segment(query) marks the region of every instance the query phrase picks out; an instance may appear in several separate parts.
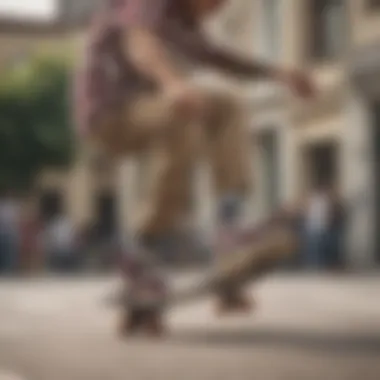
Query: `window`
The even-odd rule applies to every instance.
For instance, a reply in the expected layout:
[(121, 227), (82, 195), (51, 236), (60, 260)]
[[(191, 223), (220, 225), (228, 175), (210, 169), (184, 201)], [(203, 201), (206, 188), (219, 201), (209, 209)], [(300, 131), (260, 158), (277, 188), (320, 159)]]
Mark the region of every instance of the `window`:
[(116, 232), (117, 228), (117, 209), (116, 196), (111, 192), (98, 193), (95, 200), (96, 210), (96, 218), (98, 233), (102, 238), (110, 238)]
[(311, 26), (310, 41), (310, 47), (311, 58), (316, 59), (332, 59), (339, 58), (342, 54), (344, 52), (347, 32), (346, 31), (345, 0), (311, 0), (310, 3)]
[(263, 48), (263, 55), (268, 59), (273, 60), (277, 58), (280, 50), (281, 22), (280, 6), (283, 2), (280, 0), (262, 0), (261, 5), (262, 12), (261, 23), (262, 44)]
[(329, 188), (334, 186), (337, 182), (339, 173), (338, 172), (338, 153), (339, 146), (334, 142), (327, 142), (323, 143), (319, 143), (308, 146), (305, 149), (305, 157), (304, 164), (305, 162), (310, 187), (313, 188), (324, 187)]

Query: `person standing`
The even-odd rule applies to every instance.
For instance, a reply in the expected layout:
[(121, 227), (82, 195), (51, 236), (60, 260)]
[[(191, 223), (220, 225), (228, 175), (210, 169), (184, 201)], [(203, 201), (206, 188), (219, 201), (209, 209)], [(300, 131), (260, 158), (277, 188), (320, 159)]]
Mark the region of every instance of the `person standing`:
[(21, 238), (20, 245), (20, 254), (22, 258), (22, 269), (29, 274), (37, 272), (41, 270), (43, 266), (43, 250), (41, 244), (42, 225), (35, 206), (34, 200), (33, 198), (24, 205), (20, 231)]
[(328, 261), (327, 263), (330, 269), (334, 270), (338, 270), (343, 268), (344, 264), (344, 260), (343, 256), (344, 252), (343, 247), (343, 241), (345, 232), (346, 220), (346, 212), (345, 205), (341, 197), (337, 191), (334, 188), (330, 193), (330, 217), (327, 252)]
[(330, 213), (331, 211), (329, 193), (324, 186), (319, 186), (314, 189), (309, 196), (306, 203), (305, 215), (304, 220), (305, 226), (304, 230), (305, 234), (306, 262), (307, 266), (312, 269), (321, 269), (326, 265), (327, 257), (328, 238), (330, 222)]
[(13, 273), (17, 270), (19, 262), (20, 234), (20, 207), (14, 196), (14, 194), (9, 191), (5, 193), (0, 201), (0, 245), (1, 243), (0, 252), (2, 265), (2, 270), (7, 273)]
[(56, 217), (47, 228), (47, 234), (46, 239), (47, 247), (47, 251), (50, 258), (52, 269), (61, 272), (69, 272), (74, 271), (76, 259), (76, 236), (73, 224), (68, 216), (60, 214)]

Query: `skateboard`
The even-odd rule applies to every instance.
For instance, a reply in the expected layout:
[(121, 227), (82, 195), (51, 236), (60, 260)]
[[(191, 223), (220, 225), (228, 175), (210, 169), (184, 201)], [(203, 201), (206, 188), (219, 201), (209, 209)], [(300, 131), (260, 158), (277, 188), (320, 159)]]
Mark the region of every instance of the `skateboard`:
[(193, 302), (201, 298), (220, 293), (225, 289), (241, 289), (266, 274), (281, 262), (289, 258), (295, 253), (297, 246), (297, 238), (293, 228), (282, 220), (272, 220), (267, 223), (256, 228), (243, 231), (240, 238), (241, 244), (232, 252), (215, 265), (213, 269), (195, 284), (182, 290), (171, 290), (164, 298), (134, 301), (127, 297), (122, 297), (118, 303), (123, 309), (123, 318), (121, 330), (130, 333), (142, 331), (157, 335), (164, 331), (162, 316), (164, 312), (171, 308)]

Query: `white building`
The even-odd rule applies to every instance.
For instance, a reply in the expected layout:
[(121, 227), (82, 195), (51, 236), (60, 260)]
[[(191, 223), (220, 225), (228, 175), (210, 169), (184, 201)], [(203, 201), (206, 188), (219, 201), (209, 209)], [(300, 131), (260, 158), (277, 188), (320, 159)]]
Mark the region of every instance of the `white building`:
[[(248, 107), (251, 115), (250, 129), (252, 133), (252, 179), (256, 185), (247, 209), (247, 218), (261, 218), (282, 202), (294, 201), (308, 191), (314, 182), (322, 180), (338, 186), (348, 203), (347, 262), (355, 266), (369, 267), (380, 261), (380, 240), (377, 236), (377, 229), (380, 225), (379, 166), (380, 146), (377, 142), (380, 128), (380, 53), (380, 2), (375, 0), (232, 0), (208, 26), (210, 32), (218, 42), (249, 55), (262, 58), (287, 67), (298, 67), (310, 73), (318, 84), (319, 96), (315, 101), (307, 103), (297, 100), (286, 91), (268, 83), (237, 85), (237, 90), (247, 94)], [(71, 173), (46, 175), (42, 180), (41, 191), (59, 194), (68, 211), (80, 225), (104, 217), (107, 212), (97, 212), (103, 208), (117, 221), (121, 231), (133, 228), (139, 209), (136, 196), (141, 195), (141, 163), (129, 163), (115, 173), (103, 160), (80, 160)], [(209, 191), (207, 170), (203, 166), (198, 173), (195, 187), (198, 200), (194, 223), (207, 233), (213, 230), (213, 198)], [(88, 15), (90, 1), (78, 2), (62, 8), (62, 13), (77, 24)], [(16, 46), (15, 41), (25, 41), (18, 29), (0, 26), (0, 39), (9, 41), (7, 45), (11, 52)], [(59, 22), (60, 28), (67, 30), (63, 40), (81, 41), (82, 31), (67, 26), (71, 23)], [(16, 53), (30, 44), (20, 43)], [(220, 80), (207, 75), (204, 80)]]

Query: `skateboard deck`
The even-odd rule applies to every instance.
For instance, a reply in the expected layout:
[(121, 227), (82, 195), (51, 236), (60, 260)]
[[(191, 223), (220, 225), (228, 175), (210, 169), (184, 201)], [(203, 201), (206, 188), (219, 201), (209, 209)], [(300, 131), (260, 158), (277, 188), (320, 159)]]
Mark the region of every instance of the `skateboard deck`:
[(292, 228), (283, 223), (279, 223), (274, 225), (268, 225), (264, 228), (248, 230), (245, 231), (243, 244), (233, 252), (222, 260), (208, 273), (199, 281), (183, 290), (173, 290), (163, 298), (156, 300), (144, 301), (140, 300), (136, 302), (129, 299), (123, 299), (120, 305), (127, 309), (132, 309), (163, 310), (195, 301), (200, 298), (217, 293), (232, 287), (242, 287), (266, 274), (280, 262), (291, 257), (296, 250), (297, 244), (296, 236)]

